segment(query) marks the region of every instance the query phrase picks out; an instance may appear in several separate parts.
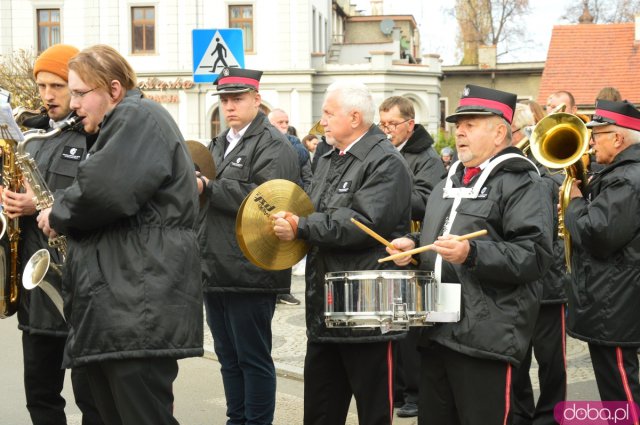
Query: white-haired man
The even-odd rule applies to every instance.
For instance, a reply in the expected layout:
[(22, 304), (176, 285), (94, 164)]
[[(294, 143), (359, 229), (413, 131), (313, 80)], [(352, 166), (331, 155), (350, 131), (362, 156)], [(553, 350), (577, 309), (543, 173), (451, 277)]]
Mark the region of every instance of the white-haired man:
[(360, 424), (391, 425), (393, 412), (392, 397), (392, 341), (400, 335), (382, 334), (380, 329), (328, 328), (324, 325), (325, 273), (349, 270), (372, 270), (387, 267), (378, 263), (377, 259), (385, 255), (384, 246), (355, 227), (349, 220), (355, 218), (389, 240), (409, 231), (411, 204), (411, 175), (401, 155), (373, 123), (375, 107), (371, 94), (365, 85), (358, 83), (334, 83), (327, 89), (321, 121), (327, 141), (334, 148), (320, 157), (309, 191), (316, 212), (306, 217), (285, 217), (285, 212), (278, 212), (274, 228), (276, 235), (284, 240), (303, 239), (312, 245), (308, 258), (306, 278), (306, 319), (308, 339), (304, 373), (305, 382), (304, 425), (344, 425), (352, 395), (356, 399)]

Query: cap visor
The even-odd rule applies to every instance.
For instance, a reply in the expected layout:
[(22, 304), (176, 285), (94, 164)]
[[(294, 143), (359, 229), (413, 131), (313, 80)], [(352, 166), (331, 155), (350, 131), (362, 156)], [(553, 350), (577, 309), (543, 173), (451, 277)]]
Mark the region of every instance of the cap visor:
[(587, 123), (586, 122), (586, 127), (589, 128), (603, 126), (616, 124), (614, 123), (597, 121), (593, 121), (593, 120)]
[(249, 88), (228, 88), (230, 89), (225, 89), (218, 91), (212, 93), (211, 95), (214, 96), (224, 94), (229, 94), (242, 93), (247, 92), (255, 89)]
[(490, 115), (494, 115), (498, 116), (499, 115), (492, 112), (486, 111), (461, 111), (448, 116), (444, 120), (451, 123), (456, 123), (458, 119), (463, 116), (469, 116), (474, 115), (478, 116), (483, 115), (481, 116)]

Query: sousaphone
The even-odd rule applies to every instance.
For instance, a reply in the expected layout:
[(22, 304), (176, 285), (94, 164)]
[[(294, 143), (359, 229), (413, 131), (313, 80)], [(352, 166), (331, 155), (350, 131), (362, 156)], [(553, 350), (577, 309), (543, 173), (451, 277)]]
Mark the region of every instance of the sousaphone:
[(243, 201), (236, 217), (236, 235), (238, 243), (245, 257), (253, 264), (263, 269), (272, 271), (288, 269), (297, 263), (305, 256), (309, 249), (309, 244), (305, 240), (282, 241), (276, 236), (273, 229), (274, 223), (271, 216), (279, 211), (286, 211), (298, 216), (303, 217), (313, 213), (314, 209), (311, 201), (307, 194), (296, 184), (290, 181), (282, 179), (275, 179), (264, 183), (253, 190)]

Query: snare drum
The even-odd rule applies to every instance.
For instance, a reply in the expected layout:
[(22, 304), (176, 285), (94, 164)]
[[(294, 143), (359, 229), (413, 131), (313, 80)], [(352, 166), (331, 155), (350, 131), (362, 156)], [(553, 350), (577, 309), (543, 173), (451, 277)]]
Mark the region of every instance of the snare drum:
[(325, 322), (327, 327), (344, 327), (363, 328), (380, 327), (386, 330), (402, 330), (412, 326), (425, 326), (424, 318), (428, 312), (434, 310), (435, 294), (433, 272), (410, 270), (374, 270), (372, 271), (351, 271), (326, 273), (325, 278)]

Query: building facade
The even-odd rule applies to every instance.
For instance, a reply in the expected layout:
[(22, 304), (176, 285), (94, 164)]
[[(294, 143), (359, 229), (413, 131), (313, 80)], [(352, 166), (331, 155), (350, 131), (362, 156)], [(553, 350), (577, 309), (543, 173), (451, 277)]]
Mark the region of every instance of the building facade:
[[(197, 29), (243, 28), (245, 68), (264, 70), (260, 88), (264, 109), (281, 108), (288, 112), (292, 123), (302, 137), (320, 117), (322, 100), (326, 86), (337, 80), (358, 80), (369, 86), (377, 103), (392, 95), (407, 95), (416, 106), (417, 120), (434, 133), (439, 128), (440, 62), (437, 57), (419, 57), (419, 38), (414, 19), (406, 15), (387, 18), (357, 16), (349, 2), (344, 0), (92, 0), (0, 0), (0, 55), (7, 55), (19, 49), (32, 49), (37, 52), (57, 43), (71, 44), (81, 49), (96, 44), (107, 44), (117, 49), (132, 65), (138, 76), (140, 86), (148, 96), (164, 105), (174, 118), (187, 139), (210, 140), (223, 126), (218, 109), (218, 98), (211, 95), (215, 87), (209, 83), (194, 83), (193, 76), (192, 30)], [(354, 28), (354, 41), (349, 38), (350, 26)], [(339, 57), (331, 57), (331, 51), (340, 51)]]

